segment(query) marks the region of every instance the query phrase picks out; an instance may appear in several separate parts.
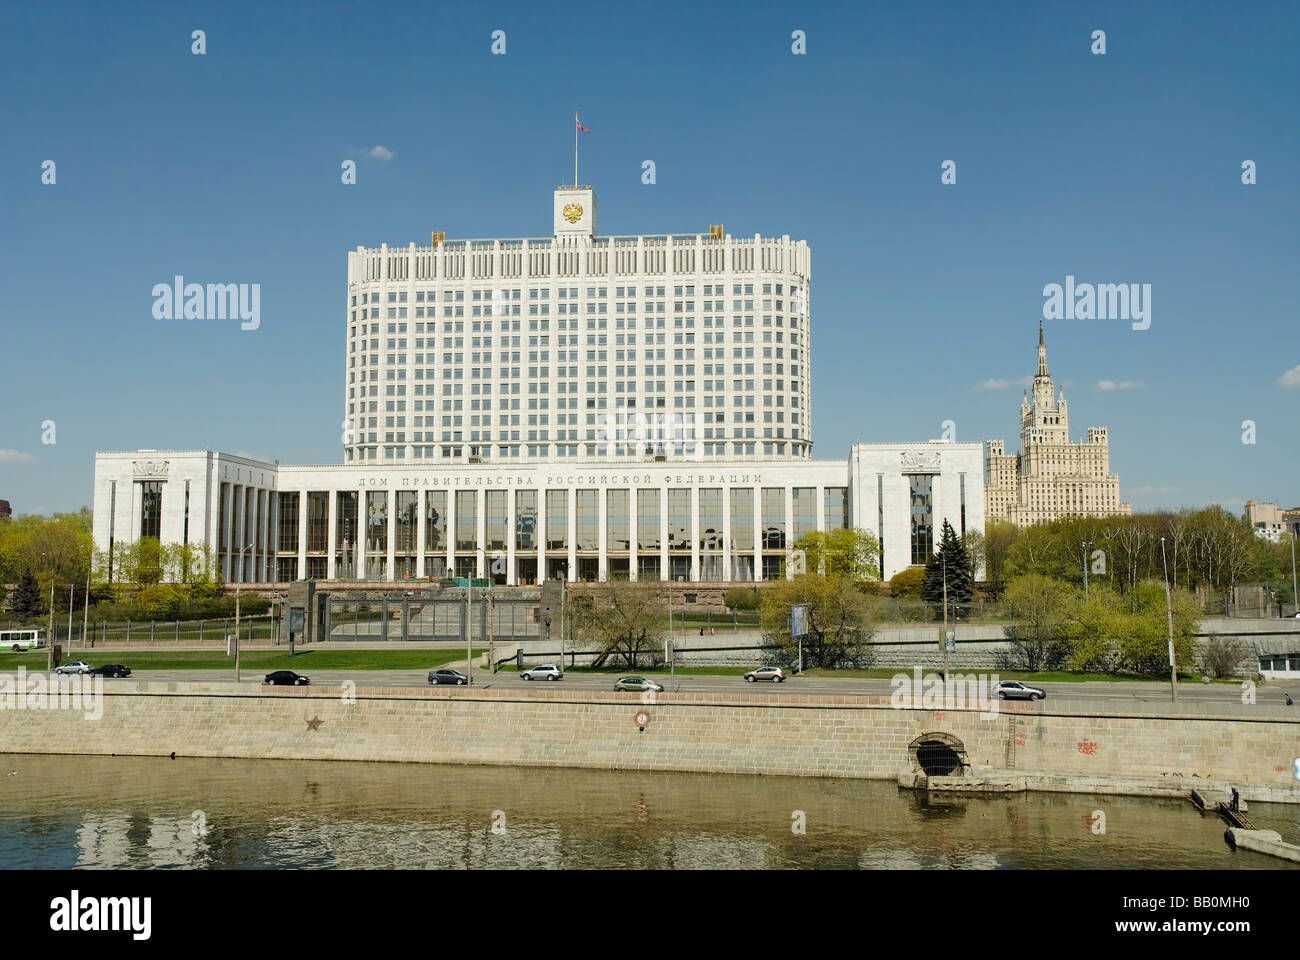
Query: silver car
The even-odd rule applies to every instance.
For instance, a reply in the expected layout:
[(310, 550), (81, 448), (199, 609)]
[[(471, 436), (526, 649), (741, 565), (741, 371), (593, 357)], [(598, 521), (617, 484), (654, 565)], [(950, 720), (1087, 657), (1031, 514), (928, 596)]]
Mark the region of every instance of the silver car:
[(1032, 701), (1045, 699), (1046, 693), (1043, 689), (1029, 686), (1013, 680), (996, 683), (993, 691), (999, 699), (1026, 699)]
[(557, 666), (553, 664), (540, 665), (527, 670), (521, 671), (519, 675), (523, 680), (547, 680), (554, 681), (563, 679), (563, 671)]
[(784, 682), (785, 676), (781, 667), (762, 667), (744, 674), (744, 679), (749, 682), (764, 681), (770, 681), (776, 683)]
[(55, 668), (54, 673), (58, 675), (79, 674), (89, 674), (94, 670), (93, 666), (83, 661), (70, 661)]

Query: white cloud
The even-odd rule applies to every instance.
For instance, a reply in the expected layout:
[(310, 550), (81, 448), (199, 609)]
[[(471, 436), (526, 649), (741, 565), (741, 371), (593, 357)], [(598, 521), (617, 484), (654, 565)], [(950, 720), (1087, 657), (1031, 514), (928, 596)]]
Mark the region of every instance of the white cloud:
[(390, 161), (394, 155), (394, 151), (381, 145), (377, 145), (368, 150), (368, 155), (373, 158), (385, 162)]
[(35, 455), (14, 449), (5, 448), (0, 450), (0, 463), (34, 463), (38, 461)]
[(1119, 381), (1107, 379), (1097, 380), (1096, 389), (1103, 391), (1107, 391), (1137, 389), (1145, 387), (1145, 383), (1137, 381)]
[(1286, 388), (1300, 388), (1300, 365), (1297, 365), (1284, 373), (1279, 379), (1279, 384)]
[(978, 386), (979, 389), (990, 390), (1001, 390), (1017, 386), (1027, 387), (1031, 382), (1033, 377), (1027, 376), (1017, 379), (1003, 379), (991, 378), (981, 381)]

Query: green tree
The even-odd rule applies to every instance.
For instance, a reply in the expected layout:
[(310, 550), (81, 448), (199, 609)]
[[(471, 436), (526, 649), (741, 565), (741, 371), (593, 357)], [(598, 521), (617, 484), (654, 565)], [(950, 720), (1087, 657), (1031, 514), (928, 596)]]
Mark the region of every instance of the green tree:
[(757, 610), (759, 606), (759, 591), (753, 586), (728, 589), (723, 596), (723, 601), (729, 610)]
[(1113, 588), (1103, 582), (1091, 586), (1087, 594), (1076, 593), (1069, 606), (1068, 621), (1062, 628), (1069, 644), (1069, 663), (1072, 668), (1086, 672), (1115, 673), (1124, 667), (1124, 652), (1120, 643), (1125, 627), (1124, 600)]
[(962, 544), (946, 519), (942, 525), (940, 549), (927, 560), (921, 591), (921, 599), (934, 607), (939, 616), (943, 615), (945, 596), (949, 611), (954, 618), (963, 618), (968, 615), (973, 593), (973, 583), (969, 558)]
[(800, 644), (791, 634), (791, 605), (807, 604), (807, 626), (809, 633), (803, 639), (802, 647), (805, 667), (864, 667), (870, 664), (873, 652), (869, 642), (873, 636), (871, 602), (848, 578), (833, 578), (814, 573), (808, 573), (771, 584), (761, 593), (761, 606), (765, 640), (774, 641), (776, 658), (782, 664), (796, 663)]
[(162, 545), (156, 538), (143, 537), (133, 543), (117, 545), (115, 567), (115, 576), (121, 581), (140, 586), (147, 586), (162, 582), (164, 575), (164, 555)]
[(1196, 668), (1196, 650), (1195, 633), (1199, 626), (1199, 606), (1191, 595), (1181, 589), (1173, 591), (1167, 609), (1164, 583), (1154, 580), (1145, 580), (1134, 586), (1127, 598), (1127, 611), (1120, 640), (1125, 666), (1136, 673), (1152, 675), (1168, 675), (1170, 667), (1168, 651), (1168, 609), (1172, 611), (1175, 657), (1185, 670)]
[(1003, 595), (1003, 606), (1016, 623), (1003, 629), (1019, 665), (1033, 671), (1058, 666), (1070, 653), (1065, 627), (1070, 608), (1072, 593), (1070, 586), (1061, 580), (1040, 574), (1032, 573), (1017, 577), (1008, 583)]
[(920, 599), (922, 586), (925, 574), (925, 569), (921, 567), (910, 567), (894, 575), (889, 581), (890, 595), (896, 599), (913, 600)]
[(36, 579), (29, 570), (24, 570), (17, 582), (13, 596), (12, 609), (15, 616), (21, 620), (32, 620), (41, 612), (42, 604), (42, 595)]
[(986, 523), (984, 538), (985, 580), (996, 594), (1000, 592), (1005, 578), (1008, 554), (1019, 532), (1016, 526), (1005, 520), (991, 520)]
[(981, 578), (981, 573), (986, 565), (986, 556), (985, 535), (977, 530), (971, 529), (961, 536), (961, 543), (966, 552), (969, 564), (971, 581), (976, 584)]
[(662, 662), (662, 642), (667, 621), (667, 607), (656, 585), (622, 582), (603, 582), (590, 591), (571, 597), (569, 614), (573, 625), (574, 635), (600, 651), (593, 662), (594, 667), (604, 666), (610, 660), (629, 669), (638, 669), (641, 664), (651, 666)]
[(803, 552), (806, 559), (805, 572), (821, 574), (831, 578), (845, 578), (859, 584), (879, 581), (879, 544), (874, 536), (861, 528), (839, 528), (831, 531), (813, 531), (802, 536), (793, 545), (794, 550)]

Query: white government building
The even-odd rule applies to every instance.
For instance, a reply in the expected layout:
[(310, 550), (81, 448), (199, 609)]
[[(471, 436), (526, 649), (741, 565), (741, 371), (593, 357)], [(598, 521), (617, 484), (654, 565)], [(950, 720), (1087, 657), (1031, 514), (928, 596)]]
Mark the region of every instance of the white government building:
[(810, 254), (806, 242), (774, 237), (733, 238), (714, 225), (707, 235), (601, 237), (596, 234), (596, 197), (589, 186), (565, 186), (554, 191), (554, 236), (542, 239), (449, 241), (435, 232), (430, 246), (360, 248), (348, 254), (344, 464), (288, 467), (210, 451), (142, 450), (96, 453), (93, 533), (97, 549), (107, 552), (143, 537), (211, 546), (228, 582), (415, 579), (474, 575), (513, 585), (557, 578), (749, 582), (780, 577), (792, 544), (807, 531), (859, 526), (880, 539), (882, 576), (926, 562), (946, 518), (959, 533), (984, 530), (984, 460), (981, 442), (859, 443), (842, 460), (812, 460), (810, 385)]

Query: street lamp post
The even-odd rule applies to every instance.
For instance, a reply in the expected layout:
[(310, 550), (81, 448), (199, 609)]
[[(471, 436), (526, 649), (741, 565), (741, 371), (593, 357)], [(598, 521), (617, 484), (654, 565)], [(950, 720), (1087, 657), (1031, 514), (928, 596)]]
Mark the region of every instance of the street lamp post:
[(1088, 584), (1088, 547), (1092, 545), (1092, 541), (1081, 541), (1081, 545), (1083, 556), (1083, 579), (1085, 590), (1087, 596), (1089, 587)]
[(948, 606), (946, 576), (946, 557), (941, 557), (943, 573), (943, 605), (944, 627), (944, 682), (947, 683), (949, 678), (948, 621)]
[(1295, 552), (1295, 542), (1296, 538), (1294, 534), (1291, 539), (1291, 553), (1293, 572), (1293, 607), (1295, 608), (1292, 613), (1300, 613), (1300, 596), (1297, 592), (1296, 563)]
[(236, 600), (234, 646), (234, 679), (236, 683), (240, 683), (240, 592), (242, 584), (242, 562), (244, 554), (252, 550), (254, 545), (248, 544), (237, 556), (237, 563), (239, 567), (240, 580), (236, 583)]
[[(52, 670), (54, 666), (53, 661), (54, 629), (53, 613), (54, 611), (54, 574), (52, 568), (50, 569), (51, 577), (49, 620), (47, 634), (47, 670)], [(42, 554), (43, 561), (47, 555)]]
[(1165, 555), (1165, 538), (1161, 536), (1162, 562), (1164, 568), (1167, 614), (1168, 638), (1168, 649), (1171, 667), (1171, 691), (1172, 699), (1175, 703), (1178, 699), (1177, 680), (1177, 674), (1173, 636), (1171, 597), (1168, 578), (1167, 563)]

